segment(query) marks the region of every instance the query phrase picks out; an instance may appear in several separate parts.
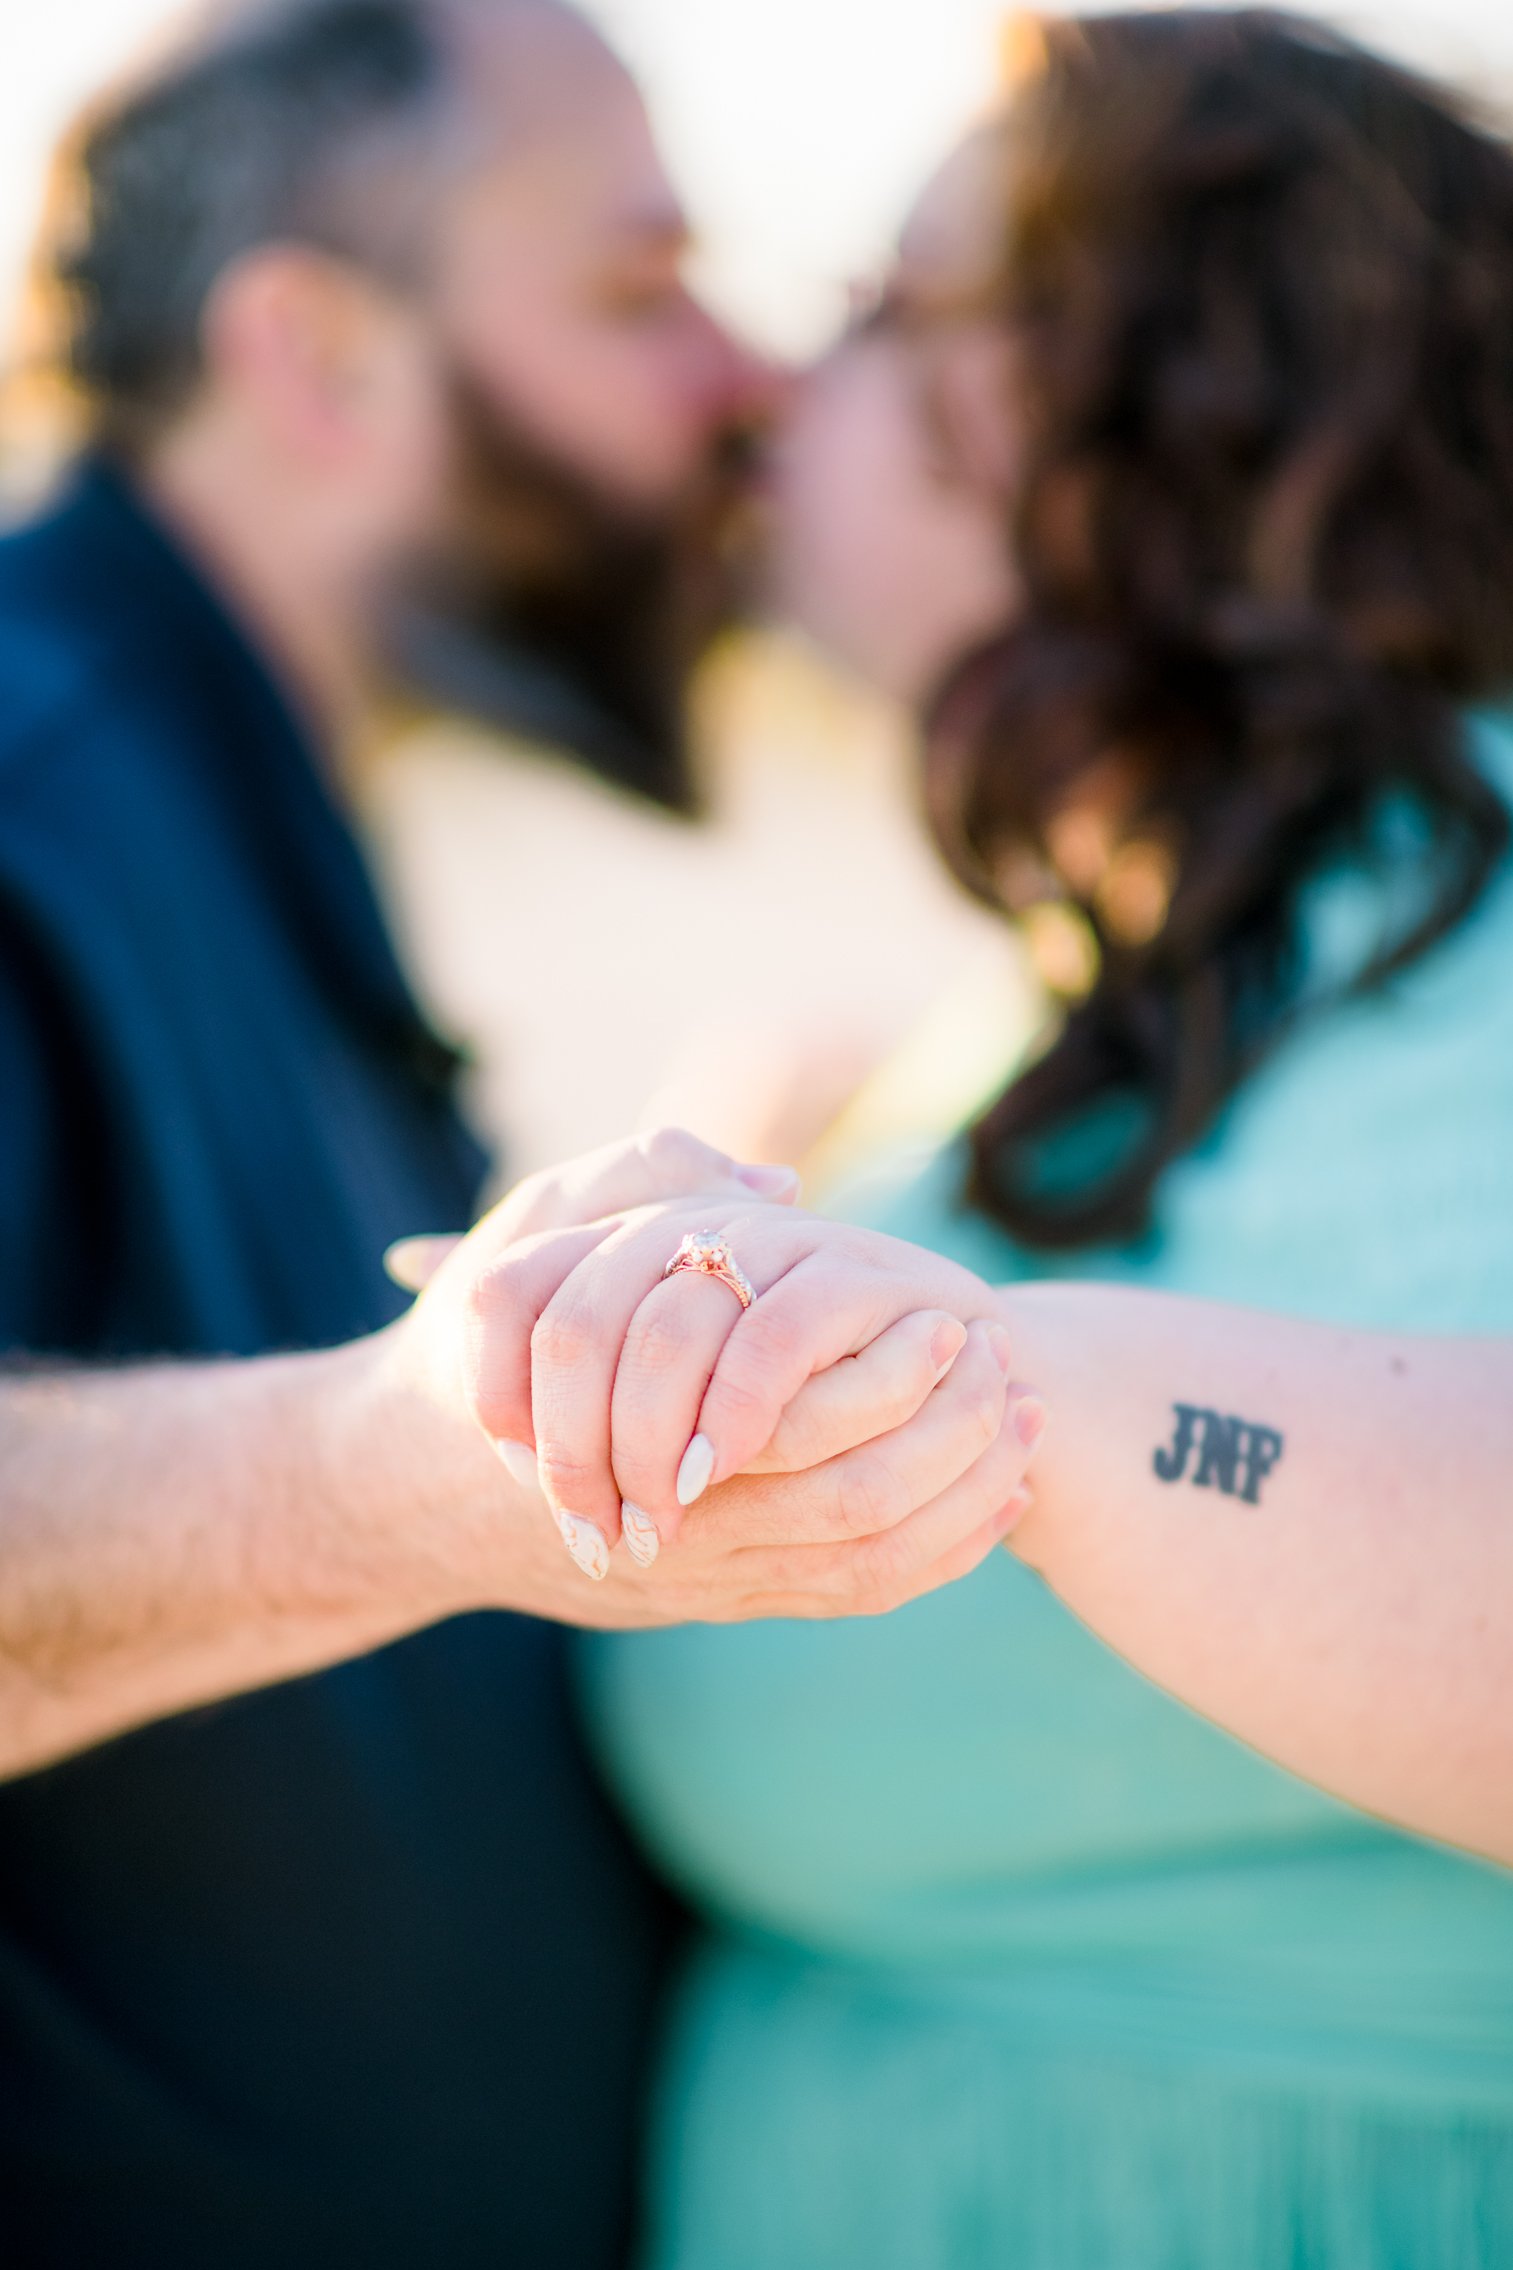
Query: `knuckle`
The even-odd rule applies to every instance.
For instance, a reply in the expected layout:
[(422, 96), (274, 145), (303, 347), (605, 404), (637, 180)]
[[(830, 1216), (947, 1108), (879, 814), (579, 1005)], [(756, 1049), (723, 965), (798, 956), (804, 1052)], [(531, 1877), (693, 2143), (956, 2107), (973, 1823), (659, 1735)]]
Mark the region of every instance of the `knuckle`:
[(545, 1429), (535, 1447), (535, 1461), (552, 1496), (560, 1496), (560, 1502), (571, 1507), (575, 1499), (584, 1500), (602, 1488), (607, 1469), (579, 1446), (574, 1447)]
[(654, 1299), (643, 1308), (631, 1325), (625, 1344), (624, 1368), (636, 1375), (664, 1376), (688, 1358), (688, 1337), (685, 1325), (677, 1315), (673, 1302)]
[(486, 1264), (474, 1272), (461, 1294), (463, 1320), (481, 1330), (509, 1329), (520, 1321), (525, 1309), (526, 1280), (523, 1256), (511, 1251), (489, 1258)]
[(475, 1421), (494, 1440), (519, 1434), (516, 1399), (502, 1379), (492, 1379), (485, 1375), (469, 1377), (464, 1373), (464, 1397)]
[(815, 1546), (790, 1546), (774, 1545), (763, 1552), (761, 1559), (762, 1589), (766, 1592), (806, 1601), (822, 1600), (835, 1594), (837, 1562), (835, 1555)]
[(581, 1302), (558, 1301), (550, 1306), (537, 1321), (531, 1337), (532, 1364), (567, 1370), (583, 1364), (594, 1351), (598, 1337), (593, 1313)]
[(889, 1601), (906, 1596), (918, 1574), (918, 1553), (913, 1536), (906, 1525), (880, 1532), (859, 1544), (854, 1552), (853, 1581), (861, 1597)]
[(529, 1326), (523, 1303), (513, 1285), (496, 1271), (485, 1272), (464, 1289), (460, 1302), (461, 1369), (465, 1393), (478, 1405), (491, 1395), (500, 1380), (509, 1378), (516, 1349), (523, 1353)]
[(766, 1449), (765, 1458), (769, 1466), (776, 1471), (802, 1472), (820, 1463), (829, 1448), (827, 1433), (818, 1415), (806, 1399), (801, 1398), (784, 1413)]
[(508, 1275), (498, 1263), (475, 1274), (462, 1290), (460, 1304), (462, 1321), (471, 1338), (479, 1339), (494, 1329), (501, 1314), (510, 1305), (511, 1293)]
[(773, 1422), (776, 1397), (771, 1379), (760, 1368), (744, 1363), (720, 1369), (710, 1387), (707, 1399), (710, 1424), (733, 1427), (745, 1433), (754, 1428), (765, 1435)]
[(639, 1138), (636, 1146), (654, 1184), (663, 1190), (676, 1191), (708, 1177), (714, 1154), (697, 1138), (683, 1128), (662, 1126)]
[[(919, 1414), (932, 1382), (927, 1377), (897, 1382), (880, 1389), (867, 1406), (866, 1432), (875, 1435), (890, 1434), (907, 1425)], [(863, 1431), (857, 1424), (852, 1432)]]
[(737, 1326), (731, 1345), (732, 1360), (740, 1363), (753, 1378), (763, 1383), (792, 1373), (799, 1362), (802, 1350), (802, 1323), (779, 1301), (765, 1308), (759, 1303), (748, 1311)]
[(538, 1444), (538, 1464), (542, 1481), (549, 1496), (568, 1507), (589, 1502), (603, 1485), (604, 1478), (602, 1469), (587, 1459), (575, 1455), (559, 1444), (545, 1441)]
[(965, 1408), (963, 1416), (965, 1429), (980, 1455), (997, 1440), (1002, 1426), (1004, 1411), (1004, 1395), (1000, 1385), (985, 1383), (974, 1391)]
[(848, 1537), (873, 1538), (889, 1529), (899, 1510), (897, 1488), (885, 1464), (874, 1455), (855, 1456), (842, 1466), (836, 1477), (836, 1512), (839, 1525)]

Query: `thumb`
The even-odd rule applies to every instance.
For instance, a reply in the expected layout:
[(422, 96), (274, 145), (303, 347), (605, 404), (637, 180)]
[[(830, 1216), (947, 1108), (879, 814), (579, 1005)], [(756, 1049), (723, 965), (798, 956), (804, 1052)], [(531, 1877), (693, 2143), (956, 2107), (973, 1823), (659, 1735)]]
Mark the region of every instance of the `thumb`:
[(383, 1256), (384, 1267), (391, 1280), (403, 1289), (417, 1295), (424, 1290), (463, 1241), (462, 1235), (420, 1235), (403, 1238), (390, 1245)]

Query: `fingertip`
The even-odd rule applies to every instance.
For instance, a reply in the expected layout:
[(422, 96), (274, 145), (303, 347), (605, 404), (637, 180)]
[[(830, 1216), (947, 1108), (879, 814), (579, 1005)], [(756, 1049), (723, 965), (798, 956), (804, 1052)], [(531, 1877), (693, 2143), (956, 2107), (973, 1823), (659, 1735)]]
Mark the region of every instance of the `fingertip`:
[(626, 1499), (621, 1506), (622, 1533), (627, 1550), (640, 1568), (649, 1569), (660, 1555), (661, 1537), (657, 1524), (637, 1505)]
[(676, 1496), (680, 1506), (686, 1508), (696, 1503), (708, 1487), (714, 1471), (715, 1459), (714, 1446), (706, 1435), (699, 1433), (691, 1441), (680, 1465), (676, 1481)]
[(937, 1386), (948, 1376), (966, 1344), (968, 1333), (966, 1326), (957, 1318), (941, 1313), (936, 1319), (930, 1340), (929, 1354)]
[(513, 1480), (521, 1487), (543, 1495), (537, 1454), (532, 1446), (510, 1438), (495, 1438), (493, 1448)]
[(787, 1165), (737, 1164), (732, 1168), (734, 1179), (754, 1195), (775, 1202), (790, 1204), (796, 1203), (800, 1189), (800, 1177), (797, 1169)]
[(387, 1276), (400, 1289), (413, 1293), (420, 1289), (414, 1270), (413, 1250), (418, 1240), (404, 1239), (391, 1244), (382, 1255), (382, 1265)]
[(1038, 1447), (1048, 1422), (1048, 1408), (1043, 1398), (1033, 1390), (1010, 1389), (1008, 1411), (1009, 1420), (1022, 1447), (1027, 1454), (1033, 1454)]
[(1010, 1538), (1035, 1503), (1033, 1494), (1026, 1486), (1020, 1486), (1007, 1499), (997, 1518), (998, 1540), (1003, 1542)]
[(565, 1547), (581, 1573), (595, 1583), (603, 1582), (609, 1573), (609, 1563), (613, 1542), (600, 1526), (570, 1513), (558, 1511), (554, 1516)]
[(604, 1492), (589, 1486), (580, 1472), (572, 1477), (570, 1492), (571, 1502), (566, 1502), (559, 1477), (554, 1477), (548, 1461), (543, 1461), (541, 1493), (549, 1513), (572, 1551), (574, 1540), (589, 1531), (604, 1541), (607, 1553), (615, 1551), (622, 1541), (621, 1500), (619, 1492), (612, 1487)]
[(403, 1238), (392, 1243), (383, 1254), (383, 1266), (390, 1279), (403, 1290), (417, 1295), (424, 1290), (462, 1240), (459, 1236), (421, 1235)]

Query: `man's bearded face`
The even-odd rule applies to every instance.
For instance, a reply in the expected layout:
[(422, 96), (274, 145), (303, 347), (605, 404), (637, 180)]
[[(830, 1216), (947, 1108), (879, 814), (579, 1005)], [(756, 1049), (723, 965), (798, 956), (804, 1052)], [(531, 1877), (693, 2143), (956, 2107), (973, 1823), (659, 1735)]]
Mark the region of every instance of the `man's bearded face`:
[[(687, 737), (688, 694), (695, 668), (712, 643), (743, 611), (754, 544), (756, 435), (734, 425), (716, 433), (696, 474), (664, 509), (627, 505), (539, 443), (467, 373), (454, 369), (450, 383), (453, 474), (435, 540), (407, 578), (401, 637), (406, 662), (431, 691), (506, 724), (563, 736), (603, 774), (677, 810), (694, 805)], [(554, 714), (547, 689), (562, 698)]]

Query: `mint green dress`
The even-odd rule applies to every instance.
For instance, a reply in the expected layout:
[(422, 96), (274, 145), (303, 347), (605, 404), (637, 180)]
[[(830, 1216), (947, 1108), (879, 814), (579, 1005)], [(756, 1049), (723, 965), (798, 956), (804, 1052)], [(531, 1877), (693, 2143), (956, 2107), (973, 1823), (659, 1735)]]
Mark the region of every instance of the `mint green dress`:
[[(651, 2270), (1500, 2270), (1513, 2266), (1513, 1875), (1382, 1826), (1288, 1775), (1148, 1684), (1090, 1635), (1031, 1574), (1002, 1554), (965, 1583), (881, 1622), (688, 1630), (594, 1642), (584, 1659), (589, 1709), (606, 1766), (650, 1851), (686, 1890), (708, 1924), (667, 2045), (652, 2180)], [(1513, 876), (1457, 934), (1383, 996), (1339, 1009), (1298, 1035), (1163, 1189), (1158, 1233), (1141, 1249), (1079, 1256), (1075, 1271), (1368, 1326), (1513, 1332)], [(954, 1148), (870, 1209), (870, 1219), (1001, 1280), (1028, 1273), (1024, 1257), (955, 1203), (961, 1162)], [(1368, 909), (1361, 879), (1341, 874), (1316, 892), (1310, 936), (1320, 973), (1356, 950)], [(1475, 727), (1482, 762), (1513, 795), (1513, 736), (1489, 719)], [(1433, 1444), (1425, 1444), (1421, 1487), (1435, 1488)]]

